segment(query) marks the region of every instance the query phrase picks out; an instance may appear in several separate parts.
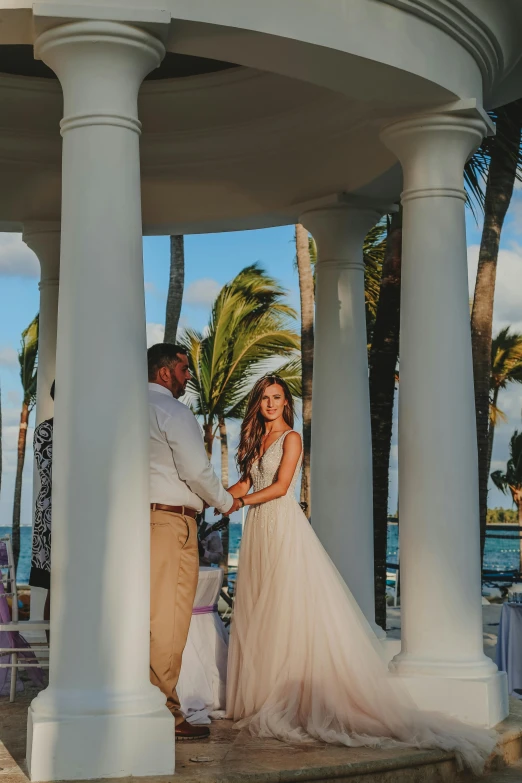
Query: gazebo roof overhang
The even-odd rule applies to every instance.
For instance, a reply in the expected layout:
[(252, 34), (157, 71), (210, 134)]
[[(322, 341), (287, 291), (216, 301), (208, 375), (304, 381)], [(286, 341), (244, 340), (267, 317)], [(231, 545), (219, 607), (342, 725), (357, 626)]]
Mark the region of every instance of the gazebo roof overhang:
[[(341, 192), (395, 202), (401, 189), (401, 174), (394, 157), (379, 139), (380, 129), (392, 120), (459, 101), (475, 101), (480, 111), (483, 94), (486, 108), (511, 97), (521, 65), (519, 47), (522, 13), (513, 0), (495, 8), (483, 0), (466, 0), (457, 6), (444, 0), (434, 0), (428, 10), (420, 0), (350, 0), (325, 14), (320, 3), (310, 5), (305, 15), (294, 1), (265, 4), (229, 0), (216, 6), (193, 0), (181, 2), (150, 0), (142, 21), (132, 18), (136, 13), (122, 0), (112, 9), (94, 1), (89, 15), (110, 16), (159, 30), (169, 51), (163, 65), (143, 84), (140, 94), (143, 223), (145, 233), (190, 233), (265, 227), (296, 221), (303, 202)], [(31, 220), (59, 220), (61, 184), (61, 141), (58, 128), (62, 113), (62, 88), (47, 67), (30, 57), (35, 31), (85, 15), (86, 9), (75, 2), (34, 3), (34, 16), (28, 7), (13, 8), (5, 1), (0, 3), (0, 99), (3, 119), (0, 125), (0, 168), (4, 185), (0, 197), (0, 227), (7, 229)]]

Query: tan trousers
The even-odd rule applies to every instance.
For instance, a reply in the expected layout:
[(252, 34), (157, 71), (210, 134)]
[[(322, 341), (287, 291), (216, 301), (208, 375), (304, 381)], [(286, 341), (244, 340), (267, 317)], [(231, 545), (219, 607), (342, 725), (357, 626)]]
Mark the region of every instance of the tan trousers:
[(196, 521), (190, 517), (162, 511), (151, 511), (151, 618), (150, 641), (150, 679), (166, 696), (168, 709), (174, 714), (176, 725), (184, 720), (176, 690), (182, 659), (182, 655), (187, 639), (198, 578), (199, 562)]

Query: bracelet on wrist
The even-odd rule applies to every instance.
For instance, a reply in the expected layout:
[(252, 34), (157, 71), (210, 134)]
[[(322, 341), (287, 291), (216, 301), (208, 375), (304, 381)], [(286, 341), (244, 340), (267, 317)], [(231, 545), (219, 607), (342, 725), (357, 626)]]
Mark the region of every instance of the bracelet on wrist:
[(245, 502), (243, 498), (239, 498), (240, 503), (242, 508), (245, 507)]

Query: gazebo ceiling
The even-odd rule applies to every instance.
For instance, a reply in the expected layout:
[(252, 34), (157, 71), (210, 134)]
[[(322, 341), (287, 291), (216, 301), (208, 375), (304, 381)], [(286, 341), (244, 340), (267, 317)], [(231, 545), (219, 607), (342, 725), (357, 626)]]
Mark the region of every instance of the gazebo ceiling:
[[(139, 91), (138, 105), (142, 131), (140, 142), (144, 231), (152, 233), (186, 233), (260, 227), (295, 221), (303, 206), (341, 192), (387, 202), (398, 200), (402, 177), (395, 157), (380, 139), (380, 128), (394, 120), (462, 100), (465, 106), (481, 101), (483, 79), (506, 79), (493, 30), (468, 42), (469, 22), (462, 12), (456, 26), (432, 24), (431, 19), (399, 11), (391, 0), (351, 0), (350, 6), (360, 8), (349, 25), (339, 3), (325, 17), (317, 4), (317, 16), (283, 14), (285, 4), (275, 4), (267, 17), (259, 3), (228, 0), (216, 7), (201, 0), (146, 0), (151, 7), (171, 8), (173, 17), (166, 39), (167, 55)], [(0, 79), (0, 174), (4, 185), (0, 194), (0, 230), (32, 220), (59, 220), (61, 204), (61, 140), (58, 127), (63, 114), (62, 90), (52, 72), (33, 56), (31, 14), (3, 9), (0, 4)], [(81, 5), (74, 0), (59, 0), (53, 7)], [(516, 57), (510, 55), (509, 66), (515, 74)]]
[[(235, 64), (202, 57), (167, 52), (160, 66), (148, 75), (145, 79), (153, 81), (165, 79), (176, 79), (214, 73), (236, 67)], [(9, 44), (0, 46), (0, 73), (28, 77), (50, 79), (56, 80), (56, 75), (46, 64), (39, 60), (34, 59), (33, 46), (29, 44)]]

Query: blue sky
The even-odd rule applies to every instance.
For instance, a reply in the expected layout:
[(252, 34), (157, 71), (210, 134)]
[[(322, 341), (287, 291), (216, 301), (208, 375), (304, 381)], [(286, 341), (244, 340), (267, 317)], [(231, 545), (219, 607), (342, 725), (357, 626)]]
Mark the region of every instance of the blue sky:
[[(293, 226), (265, 230), (185, 237), (186, 276), (182, 323), (202, 330), (208, 319), (210, 304), (220, 287), (248, 264), (258, 262), (287, 288), (289, 302), (298, 310), (299, 304), (297, 273), (294, 266)], [(32, 252), (25, 248), (19, 235), (0, 235), (0, 382), (2, 393), (3, 425), (3, 476), (0, 497), (0, 525), (11, 524), (16, 447), (21, 400), (21, 391), (16, 354), (22, 331), (38, 311), (38, 264)], [(500, 254), (495, 309), (495, 330), (512, 323), (522, 333), (522, 190), (517, 189), (508, 217)], [(144, 237), (144, 272), (146, 295), (147, 325), (149, 344), (162, 339), (169, 266), (169, 237)], [(509, 437), (514, 429), (521, 426), (522, 386), (514, 386), (500, 395), (499, 404), (509, 420), (500, 425), (496, 434), (493, 458), (493, 470), (505, 464)], [(473, 288), (481, 226), (476, 224), (472, 216), (468, 215), (468, 251), (471, 293)], [(27, 450), (22, 511), (22, 524), (29, 524), (31, 516), (32, 453), (30, 446)], [(395, 435), (392, 451), (390, 509), (395, 511), (397, 492), (397, 448)], [(511, 506), (510, 500), (494, 489), (490, 492), (490, 505)], [(231, 423), (231, 448), (237, 444), (238, 424)], [(28, 444), (32, 442), (32, 428), (28, 434)]]

